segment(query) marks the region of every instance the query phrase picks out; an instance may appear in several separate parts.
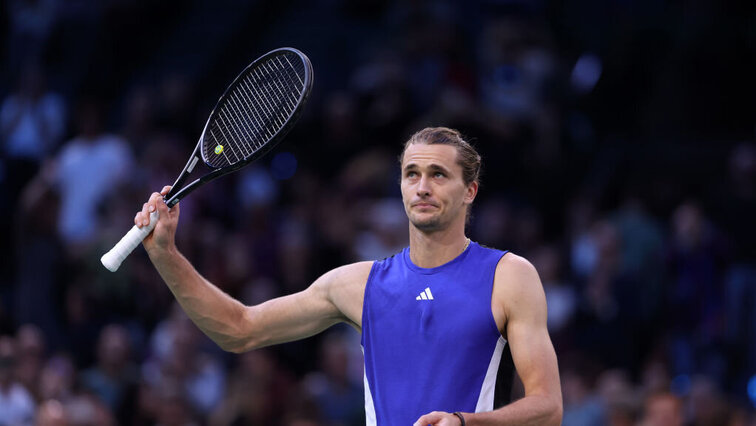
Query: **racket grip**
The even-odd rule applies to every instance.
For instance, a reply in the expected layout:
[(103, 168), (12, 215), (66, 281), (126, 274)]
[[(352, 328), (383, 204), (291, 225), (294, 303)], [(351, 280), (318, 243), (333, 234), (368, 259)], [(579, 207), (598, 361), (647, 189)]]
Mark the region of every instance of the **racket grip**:
[(158, 212), (155, 211), (150, 214), (150, 221), (149, 225), (140, 228), (135, 225), (131, 229), (113, 248), (101, 257), (101, 262), (110, 272), (115, 272), (120, 266), (125, 259), (142, 241), (153, 230), (157, 223), (158, 219)]

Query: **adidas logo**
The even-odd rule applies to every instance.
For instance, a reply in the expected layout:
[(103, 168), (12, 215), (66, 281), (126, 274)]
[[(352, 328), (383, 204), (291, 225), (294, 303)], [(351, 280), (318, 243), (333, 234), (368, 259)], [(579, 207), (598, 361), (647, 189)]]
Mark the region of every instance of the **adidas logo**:
[(433, 296), (429, 287), (427, 287), (424, 291), (420, 293), (420, 295), (416, 297), (416, 300), (434, 300)]

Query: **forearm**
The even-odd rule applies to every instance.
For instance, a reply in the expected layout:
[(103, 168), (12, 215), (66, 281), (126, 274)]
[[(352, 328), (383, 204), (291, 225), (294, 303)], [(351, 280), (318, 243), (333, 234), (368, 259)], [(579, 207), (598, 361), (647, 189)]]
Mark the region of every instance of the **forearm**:
[(229, 351), (238, 351), (242, 349), (249, 334), (245, 327), (246, 323), (243, 319), (245, 314), (245, 306), (231, 297), (201, 276), (184, 256), (175, 249), (171, 250), (148, 250), (149, 257), (160, 275), (183, 309), (194, 323), (209, 337), (222, 348)]
[(514, 425), (557, 425), (561, 424), (562, 416), (562, 403), (552, 397), (540, 395), (532, 395), (525, 397), (503, 407), (493, 411), (480, 413), (463, 413), (465, 420), (466, 426), (491, 426)]

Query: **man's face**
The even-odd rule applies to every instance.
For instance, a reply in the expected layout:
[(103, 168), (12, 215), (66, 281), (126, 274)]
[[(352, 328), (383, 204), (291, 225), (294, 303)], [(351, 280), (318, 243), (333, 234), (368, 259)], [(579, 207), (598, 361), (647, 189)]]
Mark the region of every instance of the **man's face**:
[(477, 183), (464, 184), (461, 167), (457, 162), (457, 152), (455, 146), (439, 144), (432, 145), (417, 143), (411, 145), (405, 150), (402, 162), (401, 188), (405, 210), (411, 223), (421, 231), (431, 232), (444, 229), (456, 220), (465, 221), (466, 207), (472, 203), (477, 191)]

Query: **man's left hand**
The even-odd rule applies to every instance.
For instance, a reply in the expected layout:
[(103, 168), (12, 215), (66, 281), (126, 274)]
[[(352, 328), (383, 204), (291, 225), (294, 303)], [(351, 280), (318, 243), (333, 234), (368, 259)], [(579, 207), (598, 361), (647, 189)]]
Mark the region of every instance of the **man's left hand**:
[(461, 423), (458, 417), (450, 413), (444, 412), (435, 411), (421, 416), (412, 426), (425, 426), (429, 425), (440, 426), (460, 426)]

